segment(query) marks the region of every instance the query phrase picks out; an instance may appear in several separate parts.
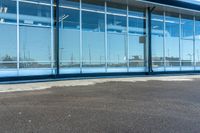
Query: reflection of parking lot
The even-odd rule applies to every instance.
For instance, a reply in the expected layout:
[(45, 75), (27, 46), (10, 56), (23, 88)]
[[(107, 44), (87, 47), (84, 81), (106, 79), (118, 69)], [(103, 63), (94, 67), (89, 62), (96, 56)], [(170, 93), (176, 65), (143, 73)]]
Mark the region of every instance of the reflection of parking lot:
[[(200, 119), (200, 84), (198, 76), (186, 76), (154, 77), (143, 77), (127, 78), (78, 80), (33, 83), (6, 85), (8, 84), (0, 85), (0, 90), (8, 91), (0, 94), (0, 131), (10, 133), (17, 132), (33, 132), (64, 133), (68, 132), (73, 133), (104, 132), (102, 133), (118, 132), (122, 133), (129, 132), (179, 132), (184, 133), (198, 132), (200, 129), (199, 125)], [(26, 90), (39, 89), (35, 91), (15, 92), (7, 92), (11, 89), (19, 90), (21, 85), (21, 90)], [(45, 89), (53, 86), (58, 86), (49, 89)]]

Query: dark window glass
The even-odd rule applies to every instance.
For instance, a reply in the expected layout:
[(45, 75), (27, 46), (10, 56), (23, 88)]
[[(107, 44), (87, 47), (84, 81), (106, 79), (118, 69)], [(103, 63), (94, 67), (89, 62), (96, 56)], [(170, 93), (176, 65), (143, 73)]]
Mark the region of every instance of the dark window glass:
[(143, 8), (129, 7), (129, 13), (128, 11), (129, 16), (135, 17), (138, 18), (138, 17), (141, 18), (145, 18), (146, 17), (145, 8), (143, 10)]
[(105, 11), (105, 2), (101, 0), (94, 0), (96, 1), (92, 0), (82, 0), (82, 7), (83, 9), (87, 9), (99, 11)]
[(59, 2), (60, 6), (64, 6), (73, 7), (80, 8), (80, 0), (59, 0), (60, 4)]
[(113, 13), (122, 14), (126, 15), (127, 13), (127, 6), (125, 5), (115, 3), (107, 2), (107, 12)]

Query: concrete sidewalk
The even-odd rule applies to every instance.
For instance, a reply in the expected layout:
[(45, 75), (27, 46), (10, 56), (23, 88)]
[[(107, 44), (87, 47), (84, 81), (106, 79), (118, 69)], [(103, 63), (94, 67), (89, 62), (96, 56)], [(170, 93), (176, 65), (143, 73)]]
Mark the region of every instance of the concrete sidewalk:
[(192, 81), (195, 79), (200, 79), (200, 75), (181, 75), (179, 76), (151, 76), (137, 77), (133, 77), (115, 78), (108, 78), (90, 79), (72, 80), (62, 79), (64, 80), (56, 81), (47, 81), (37, 82), (30, 83), (30, 81), (23, 81), (23, 83), (11, 82), (5, 82), (0, 84), (0, 92), (7, 92), (24, 91), (43, 90), (48, 88), (57, 87), (63, 87), (78, 86), (82, 86), (93, 85), (98, 83), (115, 82), (120, 82), (118, 81), (127, 82), (133, 82), (142, 81), (144, 82), (152, 80), (161, 81), (180, 81), (178, 82), (187, 81)]

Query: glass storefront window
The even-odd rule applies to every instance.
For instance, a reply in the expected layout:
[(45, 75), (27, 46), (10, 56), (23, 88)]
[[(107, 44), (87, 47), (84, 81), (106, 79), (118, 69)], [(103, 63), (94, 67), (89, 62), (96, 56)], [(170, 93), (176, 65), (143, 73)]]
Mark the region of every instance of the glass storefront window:
[(107, 12), (112, 13), (121, 14), (126, 15), (127, 13), (127, 6), (125, 5), (115, 3), (109, 2), (107, 2)]
[(200, 17), (196, 17), (195, 20), (196, 20), (195, 23), (195, 38), (196, 40), (200, 40)]
[(181, 38), (184, 39), (193, 39), (194, 27), (194, 25), (193, 16), (182, 15), (181, 18), (182, 16), (181, 21), (181, 32), (182, 30), (181, 34)]
[(195, 57), (196, 69), (199, 70), (200, 70), (200, 17), (195, 17), (195, 21), (196, 19), (195, 24)]
[(182, 61), (181, 59), (182, 63), (182, 66), (193, 66), (193, 41), (191, 40), (182, 40), (181, 51)]
[(103, 11), (104, 13), (105, 9), (105, 2), (101, 0), (94, 0), (96, 1), (92, 0), (82, 0), (82, 7), (83, 9), (87, 9), (97, 11)]
[(166, 28), (165, 33), (165, 55), (166, 67), (169, 67), (180, 66), (180, 62), (179, 53), (180, 49), (179, 48), (180, 40), (179, 42), (180, 33), (179, 28), (180, 30), (180, 23), (179, 14), (172, 13), (166, 12), (165, 23)]
[(137, 18), (145, 18), (146, 16), (145, 8), (138, 8), (130, 6), (129, 7), (129, 13), (128, 11), (129, 16)]
[[(83, 67), (86, 68), (90, 68), (94, 67), (94, 69), (101, 68), (102, 66), (104, 73), (105, 71), (105, 30), (105, 16), (104, 14), (91, 12), (83, 11), (82, 14), (82, 31), (83, 38), (82, 36), (83, 56), (82, 60), (83, 64)], [(97, 69), (96, 71), (98, 71)]]
[(126, 21), (126, 17), (113, 15), (107, 15), (107, 28), (108, 32), (117, 33), (125, 33), (127, 32), (127, 28), (126, 26), (127, 22)]
[(16, 68), (18, 66), (16, 65), (17, 59), (17, 36), (16, 32), (17, 28), (15, 25), (4, 24), (0, 24), (0, 69), (12, 68)]
[(51, 54), (50, 51), (51, 47), (50, 42), (51, 42), (50, 31), (51, 30), (50, 28), (34, 27), (24, 26), (20, 26), (20, 57), (21, 61), (50, 61)]
[(17, 67), (17, 28), (16, 24), (17, 20), (16, 9), (16, 1), (5, 0), (1, 0), (0, 3), (0, 69), (16, 69)]
[(127, 65), (127, 36), (126, 19), (127, 21), (126, 17), (113, 15), (108, 15), (107, 18), (107, 24), (108, 30), (107, 28), (108, 33), (107, 37), (108, 43), (108, 66), (116, 70), (113, 71), (120, 71), (119, 68), (122, 69), (126, 69)]
[(51, 34), (51, 22), (52, 18), (51, 9), (51, 1), (49, 0), (40, 0), (42, 1), (37, 0), (33, 0), (25, 1), (21, 0), (20, 2), (19, 0), (19, 21), (20, 25), (19, 30), (19, 40), (20, 52), (19, 56), (20, 62), (20, 68), (51, 68), (51, 57), (52, 57), (51, 53), (52, 49), (51, 42), (52, 41)]
[(59, 15), (61, 19), (60, 20), (59, 25), (60, 23), (60, 30), (59, 28), (60, 34), (59, 32), (60, 52), (60, 67), (66, 69), (68, 69), (67, 73), (73, 72), (78, 73), (80, 72), (80, 21), (79, 17), (80, 15), (80, 11), (78, 10), (64, 8), (60, 7), (60, 11)]
[[(196, 66), (198, 67), (200, 67), (200, 40), (196, 40), (195, 43), (196, 41), (195, 46), (195, 58)], [(200, 68), (199, 68), (199, 69), (200, 69)]]
[[(26, 71), (33, 70), (27, 68), (46, 68), (53, 73), (54, 61), (56, 41), (56, 22), (52, 21), (57, 17), (55, 10), (58, 6), (59, 10), (59, 38), (59, 48), (60, 74), (77, 73), (120, 72), (134, 72), (138, 70), (144, 71), (148, 61), (147, 58), (148, 51), (147, 28), (151, 28), (152, 46), (152, 63), (153, 71), (179, 71), (194, 70), (196, 64), (196, 69), (200, 71), (200, 17), (184, 12), (180, 14), (166, 8), (165, 11), (161, 8), (157, 8), (152, 12), (151, 27), (147, 27), (147, 20), (146, 13), (147, 8), (125, 3), (120, 3), (116, 1), (92, 0), (59, 0), (59, 6), (52, 5), (57, 0), (0, 0), (0, 70), (7, 69), (12, 69), (8, 71), (14, 71), (20, 76), (21, 71), (26, 70)], [(20, 6), (17, 8), (18, 2)], [(17, 19), (19, 16), (19, 22)]]
[(152, 28), (151, 26), (152, 30), (152, 55), (153, 67), (154, 69), (159, 68), (164, 66), (164, 19), (163, 12), (156, 12), (152, 14)]
[(51, 6), (49, 5), (38, 2), (33, 2), (33, 3), (26, 1), (27, 2), (21, 1), (20, 0), (19, 7), (19, 12), (20, 16), (19, 17), (19, 21), (21, 25), (26, 25), (43, 26), (51, 26)]
[[(194, 65), (194, 63), (193, 59), (194, 59), (193, 53), (194, 41), (193, 43), (194, 35), (194, 21), (192, 16), (182, 15), (181, 22), (181, 27), (182, 31), (181, 36), (182, 34), (181, 39), (181, 65), (184, 67), (188, 67), (188, 66), (190, 67)], [(193, 69), (192, 67), (191, 69)]]
[(6, 0), (1, 0), (0, 3), (0, 24), (3, 23), (15, 23), (17, 22), (16, 17), (17, 19), (16, 11), (17, 13), (16, 8), (16, 1)]
[(141, 36), (129, 35), (129, 66), (132, 67), (144, 67), (145, 63), (144, 65), (144, 51), (145, 47), (144, 49), (146, 43), (145, 36)]
[(141, 35), (145, 35), (146, 33), (146, 27), (145, 29), (146, 26), (146, 22), (145, 24), (146, 20), (147, 19), (141, 18), (135, 18), (129, 17), (129, 34)]
[(60, 4), (59, 2), (60, 6), (71, 7), (80, 8), (80, 0), (59, 0)]
[(131, 72), (131, 68), (140, 67), (144, 67), (145, 65), (144, 56), (146, 41), (146, 23), (145, 14), (144, 10), (137, 10), (136, 8), (130, 7), (129, 8), (129, 43), (129, 65), (130, 69), (129, 69)]

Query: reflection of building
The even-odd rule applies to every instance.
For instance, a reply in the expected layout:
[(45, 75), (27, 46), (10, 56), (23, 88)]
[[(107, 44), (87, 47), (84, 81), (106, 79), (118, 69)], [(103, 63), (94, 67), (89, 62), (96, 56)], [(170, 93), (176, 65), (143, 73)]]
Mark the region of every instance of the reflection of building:
[(145, 0), (141, 1), (130, 0), (126, 1), (118, 0), (80, 0), (47, 0), (0, 0), (0, 77), (9, 77), (37, 75), (51, 75), (84, 74), (93, 73), (97, 74), (122, 72), (126, 73), (130, 72), (137, 73), (179, 71), (200, 71), (200, 57), (199, 53), (200, 49), (200, 16), (198, 11), (200, 6), (193, 3), (184, 3), (181, 0), (172, 2), (166, 1)]

